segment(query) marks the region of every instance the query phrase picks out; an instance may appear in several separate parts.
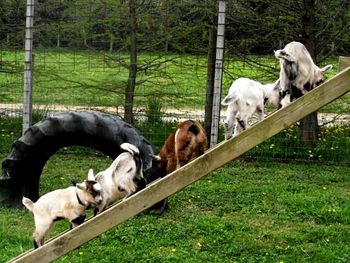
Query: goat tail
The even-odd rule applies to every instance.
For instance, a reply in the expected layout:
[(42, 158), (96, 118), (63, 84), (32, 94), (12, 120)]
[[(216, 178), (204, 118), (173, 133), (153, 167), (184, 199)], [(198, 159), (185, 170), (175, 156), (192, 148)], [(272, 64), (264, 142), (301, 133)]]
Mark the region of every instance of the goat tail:
[(135, 162), (137, 173), (135, 173), (141, 177), (139, 178), (143, 178), (143, 163), (140, 154), (139, 150), (135, 145), (128, 143), (122, 143), (120, 147), (124, 150), (128, 152), (132, 155)]
[(33, 212), (34, 203), (28, 198), (24, 197), (23, 196), (22, 202), (25, 207), (30, 211)]
[(196, 136), (198, 135), (200, 131), (198, 126), (197, 126), (195, 122), (192, 121), (193, 123), (188, 129), (189, 132), (191, 132)]
[(273, 83), (273, 87), (278, 87), (276, 86), (280, 85), (280, 78), (279, 78)]
[(130, 154), (134, 156), (134, 155), (138, 155), (140, 154), (139, 150), (135, 145), (128, 143), (122, 143), (119, 147), (125, 151), (129, 152)]

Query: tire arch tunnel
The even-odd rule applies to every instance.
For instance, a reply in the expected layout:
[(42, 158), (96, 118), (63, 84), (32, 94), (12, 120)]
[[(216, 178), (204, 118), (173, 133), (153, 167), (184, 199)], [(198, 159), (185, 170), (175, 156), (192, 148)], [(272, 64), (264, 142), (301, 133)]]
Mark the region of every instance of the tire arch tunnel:
[(49, 158), (62, 148), (72, 146), (82, 146), (95, 149), (114, 159), (123, 151), (120, 147), (122, 143), (127, 142), (133, 144), (139, 148), (143, 162), (144, 171), (150, 169), (152, 165), (152, 157), (154, 153), (151, 144), (132, 126), (119, 118), (109, 114), (85, 111), (77, 112), (69, 112), (59, 113), (45, 119), (33, 125), (25, 132), (23, 136), (13, 143), (11, 151), (7, 158), (2, 161), (2, 177), (0, 177), (0, 202), (13, 206), (20, 205), (23, 196), (28, 197), (34, 201), (39, 198), (39, 183), (41, 174), (44, 167)]

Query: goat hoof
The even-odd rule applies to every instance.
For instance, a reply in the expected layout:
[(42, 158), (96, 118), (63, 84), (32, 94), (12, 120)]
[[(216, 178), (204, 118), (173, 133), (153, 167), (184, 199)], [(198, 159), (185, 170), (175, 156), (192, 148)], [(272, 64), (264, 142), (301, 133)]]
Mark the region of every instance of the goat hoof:
[(168, 202), (167, 200), (163, 200), (161, 201), (150, 208), (148, 209), (148, 213), (154, 215), (161, 215), (164, 211), (168, 209), (169, 205), (168, 207)]

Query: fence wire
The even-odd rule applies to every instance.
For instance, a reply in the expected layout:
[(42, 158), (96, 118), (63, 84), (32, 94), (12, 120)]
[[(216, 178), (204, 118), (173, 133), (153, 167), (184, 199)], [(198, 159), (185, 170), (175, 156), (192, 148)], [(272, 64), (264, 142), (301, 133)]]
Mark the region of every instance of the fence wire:
[[(203, 121), (206, 95), (209, 36), (209, 29), (217, 24), (217, 1), (102, 1), (67, 1), (35, 1), (34, 34), (34, 58), (33, 123), (57, 111), (82, 110), (94, 110), (124, 116), (125, 94), (130, 75), (132, 43), (134, 37), (137, 54), (137, 71), (133, 110), (136, 125), (158, 150), (170, 132), (175, 130), (180, 121), (191, 118)], [(231, 82), (240, 77), (249, 77), (264, 83), (275, 81), (278, 77), (280, 63), (273, 57), (273, 51), (298, 38), (298, 33), (291, 25), (303, 20), (299, 15), (285, 17), (276, 1), (261, 1), (261, 5), (243, 1), (227, 1), (224, 67), (222, 96), (226, 95)], [(318, 117), (320, 128), (316, 142), (309, 143), (300, 141), (298, 123), (245, 155), (249, 159), (305, 160), (349, 164), (350, 160), (349, 148), (350, 144), (350, 117), (349, 94), (321, 109)], [(25, 4), (18, 1), (6, 1), (6, 5), (0, 4), (4, 19), (0, 21), (0, 126), (2, 139), (1, 152), (7, 152), (12, 141), (20, 136), (15, 118), (21, 119), (23, 104), (23, 76), (24, 54)], [(333, 38), (324, 45), (315, 47), (319, 64), (333, 63), (334, 69), (327, 77), (335, 75), (338, 68), (338, 55), (348, 55), (350, 46), (337, 39), (349, 33), (342, 31), (343, 27), (326, 29)], [(221, 124), (219, 141), (223, 140), (223, 122), (227, 109), (221, 108)], [(133, 20), (137, 25), (133, 34)], [(334, 10), (339, 11), (341, 6), (335, 6)], [(296, 9), (302, 4), (297, 1)], [(268, 108), (267, 114), (275, 109)], [(291, 4), (288, 0), (283, 6)], [(331, 56), (324, 55), (331, 52)]]

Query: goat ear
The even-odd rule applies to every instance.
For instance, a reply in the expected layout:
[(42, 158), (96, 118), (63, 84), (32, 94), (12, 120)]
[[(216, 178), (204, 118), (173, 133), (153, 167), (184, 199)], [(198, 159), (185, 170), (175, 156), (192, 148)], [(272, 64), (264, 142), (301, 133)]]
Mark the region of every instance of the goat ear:
[(95, 181), (95, 177), (93, 171), (93, 169), (89, 169), (88, 176), (88, 181)]
[(101, 187), (100, 183), (96, 183), (94, 184), (93, 185), (93, 189), (97, 191), (101, 191), (102, 189), (102, 185)]
[(86, 189), (86, 184), (84, 183), (78, 183), (80, 184), (76, 184), (76, 186), (77, 188), (82, 190), (85, 191)]
[(328, 71), (332, 69), (332, 65), (330, 65), (332, 64), (328, 65), (320, 69), (321, 73), (323, 74)]

